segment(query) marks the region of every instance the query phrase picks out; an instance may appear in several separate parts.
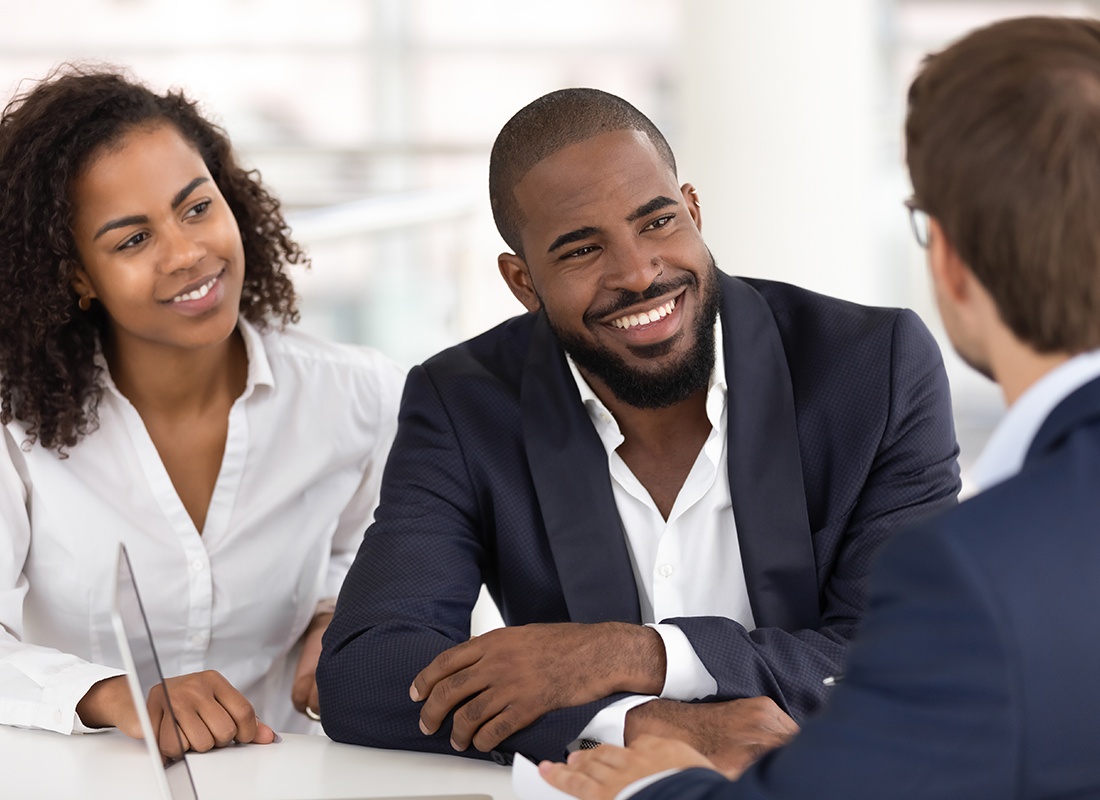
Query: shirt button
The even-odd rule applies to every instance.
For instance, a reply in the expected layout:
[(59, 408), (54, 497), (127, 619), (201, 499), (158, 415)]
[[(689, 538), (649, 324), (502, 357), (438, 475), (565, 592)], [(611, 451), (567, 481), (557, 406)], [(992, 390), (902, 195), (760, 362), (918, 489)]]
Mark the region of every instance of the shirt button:
[(190, 638), (191, 643), (196, 647), (200, 647), (204, 645), (206, 641), (206, 636), (201, 633), (195, 633)]
[(196, 559), (191, 562), (191, 568), (196, 572), (201, 572), (204, 568), (204, 562), (200, 559)]
[(55, 722), (60, 723), (62, 719), (63, 715), (59, 709), (54, 712), (54, 718)]
[(667, 563), (660, 566), (658, 572), (659, 570), (660, 575), (666, 578), (670, 577), (673, 573), (674, 569), (672, 565)]

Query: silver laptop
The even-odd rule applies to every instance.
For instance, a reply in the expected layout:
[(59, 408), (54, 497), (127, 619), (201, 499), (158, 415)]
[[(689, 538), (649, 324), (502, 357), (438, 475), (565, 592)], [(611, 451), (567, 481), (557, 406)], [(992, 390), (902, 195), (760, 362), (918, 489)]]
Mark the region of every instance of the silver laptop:
[[(155, 768), (156, 778), (163, 800), (199, 800), (186, 754), (177, 761), (166, 761), (161, 754), (153, 730), (146, 703), (150, 690), (164, 681), (151, 632), (142, 604), (125, 545), (120, 542), (119, 547), (111, 613), (113, 627), (147, 749)], [(346, 800), (493, 800), (488, 794), (447, 794), (380, 798), (349, 798)], [(168, 711), (174, 735), (179, 736), (169, 696)]]

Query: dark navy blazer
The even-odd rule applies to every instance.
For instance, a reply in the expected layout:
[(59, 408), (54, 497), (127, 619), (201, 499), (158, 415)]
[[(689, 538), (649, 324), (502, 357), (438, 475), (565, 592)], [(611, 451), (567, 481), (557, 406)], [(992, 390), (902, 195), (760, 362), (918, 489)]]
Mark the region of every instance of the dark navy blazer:
[[(397, 435), (384, 475), (379, 508), (340, 595), (335, 617), (325, 636), (318, 681), (325, 731), (334, 739), (373, 746), (449, 752), (450, 720), (431, 738), (418, 731), (419, 707), (407, 698), (410, 682), (439, 652), (469, 638), (470, 611), (484, 581), (507, 623), (640, 621), (638, 594), (610, 480), (606, 452), (581, 401), (560, 347), (541, 313), (522, 315), (411, 370), (405, 389)], [(959, 484), (947, 381), (935, 342), (913, 312), (859, 306), (779, 283), (722, 276), (721, 311), (728, 395), (728, 472), (735, 518), (756, 631), (716, 617), (675, 619), (717, 682), (719, 699), (769, 694), (798, 720), (817, 707), (823, 697), (822, 677), (840, 670), (865, 602), (865, 578), (872, 555), (892, 529), (954, 503)], [(553, 712), (508, 739), (493, 758), (504, 761), (512, 751), (553, 759), (611, 699)]]
[(1031, 445), (1022, 472), (941, 516), (894, 538), (873, 570), (870, 609), (852, 653), (848, 674), (824, 709), (788, 747), (765, 758), (733, 785), (712, 771), (693, 770), (659, 782), (636, 798), (721, 799), (917, 800), (1026, 800), (1100, 797), (1100, 495), (1100, 379), (1072, 393), (1048, 416)]

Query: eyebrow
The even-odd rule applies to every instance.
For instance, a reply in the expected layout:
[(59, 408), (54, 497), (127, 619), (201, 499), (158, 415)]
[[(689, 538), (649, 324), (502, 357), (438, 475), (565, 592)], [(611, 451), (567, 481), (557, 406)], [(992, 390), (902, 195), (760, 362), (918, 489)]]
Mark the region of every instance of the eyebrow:
[(668, 206), (676, 205), (676, 201), (666, 196), (657, 196), (638, 208), (625, 219), (630, 223)]
[(551, 253), (563, 246), (589, 237), (599, 232), (599, 228), (591, 226), (580, 228), (561, 235), (552, 242), (547, 252)]
[[(144, 215), (131, 215), (112, 220), (104, 224), (93, 236), (93, 241), (112, 230), (125, 227), (148, 223), (148, 217)], [(177, 209), (196, 188), (210, 179), (204, 176), (200, 176), (191, 181), (173, 197), (171, 204), (173, 210)]]

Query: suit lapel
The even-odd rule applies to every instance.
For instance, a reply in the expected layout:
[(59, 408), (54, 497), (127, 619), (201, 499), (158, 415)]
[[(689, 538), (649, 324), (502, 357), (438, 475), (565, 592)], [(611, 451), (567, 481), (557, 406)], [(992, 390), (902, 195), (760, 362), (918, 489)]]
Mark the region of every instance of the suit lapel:
[(727, 461), (732, 503), (751, 607), (757, 627), (774, 626), (789, 630), (818, 626), (820, 616), (815, 559), (809, 528), (792, 387), (786, 355), (770, 308), (756, 291), (744, 282), (722, 275), (722, 323), (728, 388), (728, 432)]
[(521, 388), (521, 413), (526, 453), (555, 564), (572, 622), (626, 621), (641, 622), (638, 594), (622, 527), (612, 492), (605, 450), (582, 403), (562, 352), (541, 312), (536, 319)]
[(1059, 447), (1073, 430), (1083, 425), (1097, 421), (1100, 417), (1100, 378), (1088, 382), (1074, 391), (1060, 402), (1043, 422), (1028, 449), (1025, 462), (1038, 458)]

